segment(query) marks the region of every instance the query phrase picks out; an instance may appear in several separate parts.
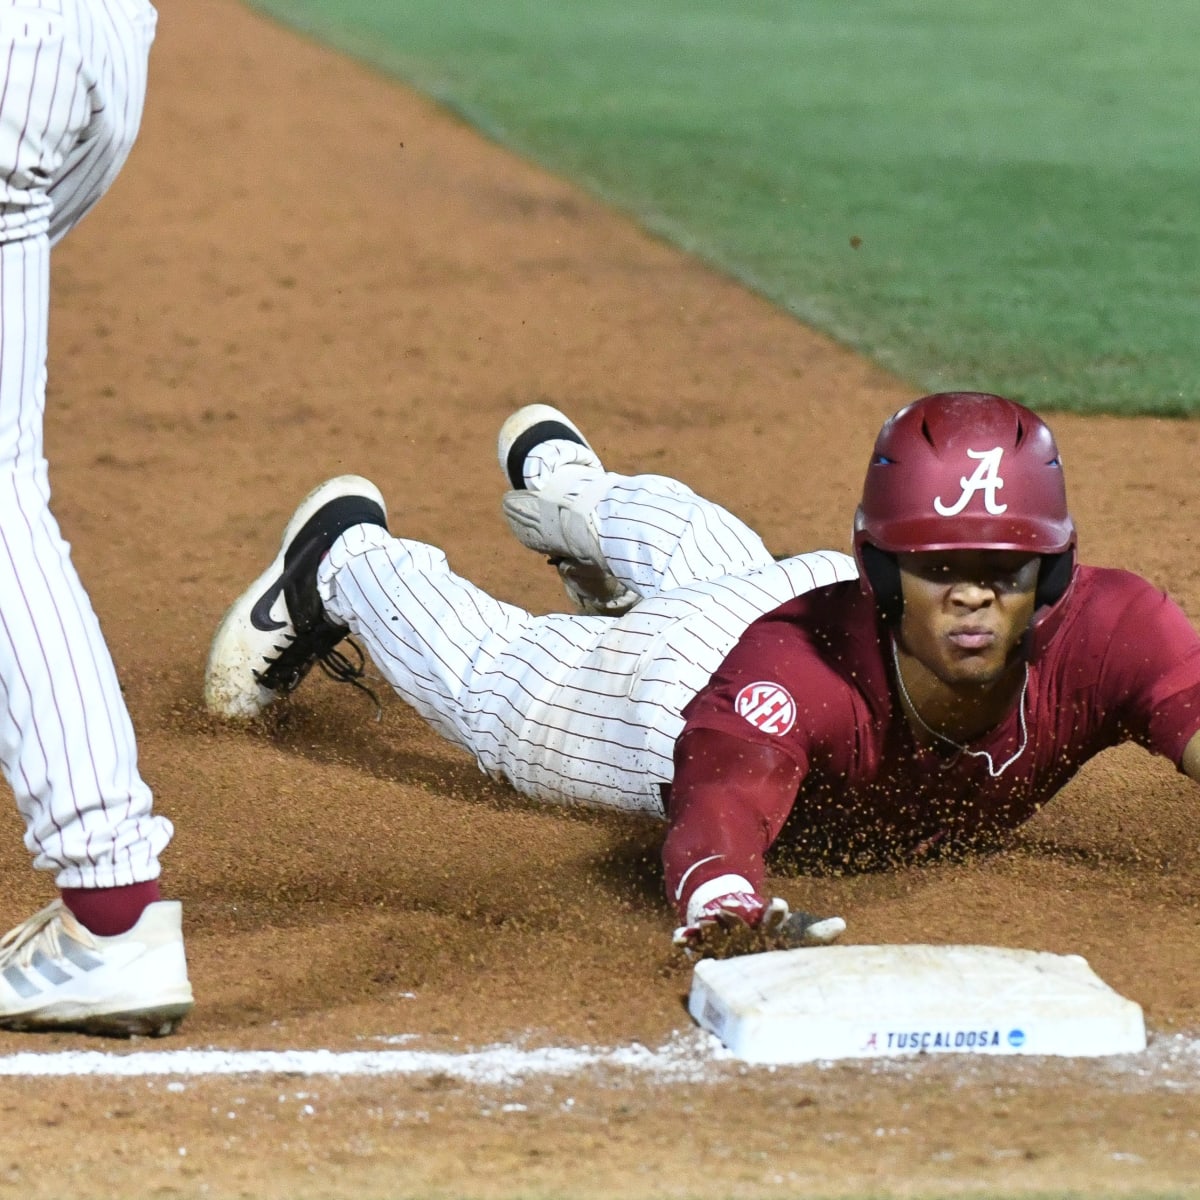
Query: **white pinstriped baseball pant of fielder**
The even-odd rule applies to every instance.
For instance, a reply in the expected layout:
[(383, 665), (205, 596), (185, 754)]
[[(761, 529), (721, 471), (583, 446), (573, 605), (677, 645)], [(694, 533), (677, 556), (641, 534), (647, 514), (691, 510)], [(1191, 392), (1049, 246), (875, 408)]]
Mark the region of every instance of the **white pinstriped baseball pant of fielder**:
[(0, 758), (26, 825), (26, 843), (37, 867), (54, 870), (60, 887), (117, 886), (158, 877), (158, 855), (173, 833), (170, 821), (152, 814), (151, 792), (139, 775), (134, 734), (106, 642), (49, 507), (48, 471), (43, 449), (50, 249), (104, 194), (126, 159), (140, 124), (156, 11), (142, 0), (0, 0), (0, 365)]
[(645, 598), (622, 618), (570, 615), (537, 616), (496, 600), (450, 571), (442, 551), (422, 543), (391, 537), (378, 527), (359, 526), (338, 540), (319, 572), (319, 589), (329, 614), (350, 627), (393, 688), (442, 734), (470, 751), (487, 774), (508, 779), (522, 794), (553, 802), (574, 802), (663, 814), (659, 784), (672, 779), (674, 744), (682, 726), (681, 709), (706, 682), (750, 621), (806, 590), (856, 576), (855, 562), (844, 554), (823, 550), (775, 563), (758, 536), (733, 515), (665, 476), (612, 476), (596, 508), (600, 540), (611, 572)]

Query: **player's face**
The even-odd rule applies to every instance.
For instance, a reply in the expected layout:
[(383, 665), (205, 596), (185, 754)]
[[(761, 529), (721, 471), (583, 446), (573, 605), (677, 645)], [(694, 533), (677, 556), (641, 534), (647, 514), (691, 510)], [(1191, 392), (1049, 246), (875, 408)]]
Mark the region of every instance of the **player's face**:
[(898, 556), (903, 602), (899, 639), (904, 651), (916, 658), (942, 682), (952, 685), (987, 685), (1001, 678), (1014, 660), (1034, 612), (1039, 559), (1022, 552), (983, 550), (906, 553)]

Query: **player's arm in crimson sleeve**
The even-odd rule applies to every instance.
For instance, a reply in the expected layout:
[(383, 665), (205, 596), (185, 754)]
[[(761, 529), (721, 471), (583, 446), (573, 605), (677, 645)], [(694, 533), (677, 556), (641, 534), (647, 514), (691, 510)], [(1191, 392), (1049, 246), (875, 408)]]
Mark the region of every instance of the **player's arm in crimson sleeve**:
[(698, 892), (743, 890), (734, 885), (739, 879), (753, 892), (760, 892), (764, 877), (764, 856), (778, 835), (794, 804), (804, 771), (792, 757), (772, 745), (747, 741), (718, 730), (696, 727), (686, 731), (676, 745), (674, 778), (668, 801), (668, 828), (662, 852), (667, 893), (682, 919), (687, 921), (689, 900)]
[(1139, 577), (1126, 572), (1107, 571), (1104, 580), (1109, 586), (1099, 601), (1104, 602), (1110, 594), (1121, 607), (1116, 619), (1103, 626), (1103, 669), (1100, 675), (1097, 704), (1110, 706), (1120, 714), (1121, 726), (1136, 742), (1174, 762), (1182, 772), (1200, 783), (1200, 636), (1180, 607), (1161, 591)]

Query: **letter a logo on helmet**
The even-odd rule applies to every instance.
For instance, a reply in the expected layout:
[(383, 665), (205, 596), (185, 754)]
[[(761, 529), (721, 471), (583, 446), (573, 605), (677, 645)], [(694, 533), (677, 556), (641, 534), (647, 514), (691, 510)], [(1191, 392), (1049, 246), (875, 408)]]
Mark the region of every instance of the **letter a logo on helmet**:
[(934, 510), (943, 516), (952, 517), (964, 510), (976, 491), (982, 491), (985, 509), (996, 516), (1007, 511), (1007, 505), (996, 501), (996, 491), (1004, 487), (1004, 481), (999, 475), (1000, 463), (1003, 453), (1003, 447), (996, 447), (987, 451), (966, 450), (967, 456), (981, 461), (972, 476), (960, 478), (962, 492), (957, 502), (951, 505), (945, 505), (939, 496), (934, 498)]
[(1068, 511), (1061, 459), (1051, 430), (1033, 411), (1005, 398), (987, 393), (959, 392), (929, 395), (900, 410), (885, 422), (876, 439), (854, 525), (854, 550), (863, 591), (873, 597), (886, 618), (899, 618), (901, 606), (898, 554), (966, 550), (1020, 551), (1043, 558), (1031, 636), (1041, 626), (1046, 637), (1052, 629), (1046, 618), (1070, 585), (1074, 572), (1075, 525)]

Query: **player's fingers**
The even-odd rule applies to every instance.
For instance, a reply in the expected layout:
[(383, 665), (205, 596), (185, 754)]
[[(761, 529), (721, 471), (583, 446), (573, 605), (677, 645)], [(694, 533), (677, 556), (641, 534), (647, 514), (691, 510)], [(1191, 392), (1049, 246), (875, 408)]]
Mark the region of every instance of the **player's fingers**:
[(782, 924), (779, 933), (781, 942), (790, 947), (797, 947), (813, 945), (827, 945), (837, 940), (846, 929), (845, 920), (838, 916), (832, 916), (821, 918), (802, 912), (792, 912)]

